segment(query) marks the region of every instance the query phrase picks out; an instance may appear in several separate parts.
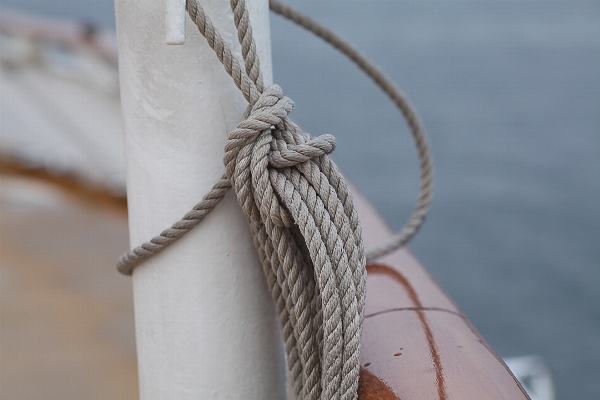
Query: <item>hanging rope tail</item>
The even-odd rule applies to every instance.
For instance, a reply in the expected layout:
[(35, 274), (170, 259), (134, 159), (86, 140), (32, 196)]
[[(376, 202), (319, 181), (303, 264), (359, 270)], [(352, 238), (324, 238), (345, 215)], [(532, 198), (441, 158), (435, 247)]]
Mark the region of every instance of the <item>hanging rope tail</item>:
[(151, 240), (123, 255), (116, 266), (121, 273), (131, 274), (135, 266), (182, 237), (205, 218), (232, 187), (249, 224), (266, 279), (279, 315), (287, 357), (288, 378), (297, 399), (356, 399), (359, 371), (360, 341), (365, 303), (366, 261), (379, 257), (408, 242), (416, 233), (423, 222), (431, 201), (433, 169), (425, 132), (416, 113), (405, 97), (381, 71), (356, 49), (335, 34), (303, 14), (276, 0), (269, 1), (272, 10), (310, 30), (344, 53), (377, 83), (403, 113), (414, 136), (421, 163), (421, 189), (417, 206), (405, 228), (388, 243), (365, 254), (359, 219), (346, 183), (328, 154), (335, 150), (336, 142), (332, 135), (310, 137), (288, 118), (294, 104), (277, 85), (264, 86), (245, 0), (230, 0), (244, 63), (243, 69), (197, 0), (188, 0), (186, 6), (188, 13), (249, 104), (242, 120), (228, 138), (224, 153), (225, 174), (193, 209), (180, 220)]

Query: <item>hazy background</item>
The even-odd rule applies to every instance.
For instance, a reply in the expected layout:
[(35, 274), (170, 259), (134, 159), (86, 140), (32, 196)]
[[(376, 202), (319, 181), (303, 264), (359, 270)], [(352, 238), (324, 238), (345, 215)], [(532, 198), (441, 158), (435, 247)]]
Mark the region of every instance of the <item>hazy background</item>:
[[(389, 1), (291, 1), (294, 5), (342, 34), (375, 60), (407, 94), (420, 113), (431, 139), (437, 174), (435, 199), (428, 221), (410, 247), (502, 357), (531, 354), (542, 355), (554, 369), (559, 399), (591, 399), (600, 397), (600, 83), (600, 1)], [(332, 133), (339, 141), (334, 158), (395, 229), (401, 227), (413, 207), (418, 187), (418, 170), (415, 150), (401, 116), (366, 77), (326, 45), (275, 15), (271, 18), (275, 80), (297, 104), (292, 117), (313, 134)], [(0, 6), (114, 27), (113, 3), (105, 0), (0, 0)]]

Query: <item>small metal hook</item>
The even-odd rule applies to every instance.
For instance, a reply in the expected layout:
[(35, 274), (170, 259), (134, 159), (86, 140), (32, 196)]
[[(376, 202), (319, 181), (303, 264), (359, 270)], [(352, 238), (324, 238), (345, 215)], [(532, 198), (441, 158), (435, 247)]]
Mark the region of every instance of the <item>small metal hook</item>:
[(166, 43), (169, 45), (183, 45), (185, 42), (185, 34), (186, 0), (166, 0), (165, 17), (165, 33)]

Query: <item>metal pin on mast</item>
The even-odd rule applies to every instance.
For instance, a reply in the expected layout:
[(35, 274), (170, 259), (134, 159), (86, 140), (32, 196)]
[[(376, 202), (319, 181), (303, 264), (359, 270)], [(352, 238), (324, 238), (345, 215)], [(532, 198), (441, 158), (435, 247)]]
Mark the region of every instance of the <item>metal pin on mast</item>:
[(186, 0), (166, 0), (165, 17), (165, 36), (166, 44), (171, 45), (183, 45), (185, 42), (185, 24), (186, 8), (185, 10)]

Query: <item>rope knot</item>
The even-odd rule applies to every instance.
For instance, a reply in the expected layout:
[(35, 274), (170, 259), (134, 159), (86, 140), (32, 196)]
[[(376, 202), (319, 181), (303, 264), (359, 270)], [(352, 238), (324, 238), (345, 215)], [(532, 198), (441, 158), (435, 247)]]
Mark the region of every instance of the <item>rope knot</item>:
[(301, 163), (332, 153), (336, 147), (336, 141), (334, 136), (327, 134), (312, 138), (307, 134), (301, 132), (295, 136), (279, 130), (272, 130), (271, 150), (268, 156), (269, 160), (269, 166), (276, 168), (282, 168), (295, 166)]
[(335, 164), (327, 157), (336, 147), (336, 140), (330, 134), (312, 138), (288, 118), (294, 104), (277, 85), (268, 86), (261, 92), (257, 84), (244, 118), (230, 135), (226, 144), (224, 160), (226, 173), (249, 224), (269, 283), (273, 288), (290, 350), (289, 361), (298, 398), (317, 399), (352, 399), (356, 397), (356, 387), (359, 368), (360, 337), (364, 307), (366, 271), (360, 224), (348, 189)]
[[(246, 204), (250, 190), (255, 198), (262, 219), (270, 218), (277, 227), (291, 227), (295, 225), (295, 221), (273, 186), (273, 169), (297, 168), (301, 164), (331, 153), (336, 148), (336, 139), (328, 134), (313, 138), (301, 131), (299, 127), (286, 117), (293, 110), (294, 104), (292, 100), (284, 96), (281, 88), (277, 85), (269, 85), (260, 95), (245, 117), (230, 135), (225, 147), (224, 161), (227, 175), (235, 188), (235, 180), (247, 182), (241, 186), (241, 192), (236, 190), (240, 204)], [(247, 179), (249, 173), (252, 179)], [(248, 210), (252, 206), (247, 204)]]

